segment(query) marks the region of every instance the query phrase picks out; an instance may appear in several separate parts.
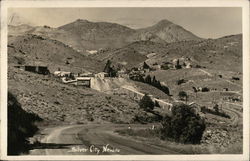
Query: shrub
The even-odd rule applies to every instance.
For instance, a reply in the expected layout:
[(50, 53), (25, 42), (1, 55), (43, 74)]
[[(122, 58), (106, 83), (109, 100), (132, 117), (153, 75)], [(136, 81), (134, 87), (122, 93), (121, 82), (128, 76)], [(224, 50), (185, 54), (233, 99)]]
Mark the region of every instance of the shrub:
[(184, 91), (180, 91), (178, 95), (181, 100), (185, 100), (187, 103), (187, 98), (188, 96), (186, 92)]
[(170, 95), (170, 92), (168, 87), (164, 86), (162, 86), (162, 90), (165, 94)]
[(186, 80), (182, 79), (178, 80), (177, 81), (177, 85), (182, 85), (180, 84), (186, 83)]
[(109, 60), (108, 60), (104, 68), (103, 72), (104, 72), (108, 73), (109, 77), (116, 77), (117, 75), (117, 70), (113, 67), (115, 66), (110, 65), (113, 63)]
[(154, 108), (154, 103), (150, 97), (146, 94), (142, 97), (142, 98), (139, 103), (140, 108), (144, 109), (146, 111), (152, 111)]
[(160, 107), (159, 102), (157, 101), (155, 101), (155, 107)]
[(162, 139), (168, 139), (183, 143), (190, 143), (195, 144), (200, 143), (203, 133), (206, 127), (205, 122), (200, 116), (196, 114), (192, 111), (190, 106), (185, 104), (174, 105), (173, 108), (172, 113), (172, 117), (166, 116), (163, 119), (162, 124), (161, 135)]
[(147, 75), (145, 79), (145, 83), (150, 84), (151, 86), (152, 82), (151, 77), (150, 75)]

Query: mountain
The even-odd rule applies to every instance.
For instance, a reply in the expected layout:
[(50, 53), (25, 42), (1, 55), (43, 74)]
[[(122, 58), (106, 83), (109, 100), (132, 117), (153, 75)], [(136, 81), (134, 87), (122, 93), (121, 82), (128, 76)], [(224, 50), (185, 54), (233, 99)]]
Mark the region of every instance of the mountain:
[(126, 39), (126, 37), (134, 33), (136, 31), (134, 30), (129, 28), (118, 24), (105, 22), (91, 22), (86, 20), (78, 19), (78, 20), (60, 27), (58, 29), (64, 30), (65, 31), (69, 33), (79, 41), (85, 49), (96, 50), (100, 49), (98, 48), (103, 48), (110, 47), (114, 48), (123, 46), (125, 44), (129, 43)]
[(188, 31), (182, 27), (171, 22), (167, 20), (161, 20), (161, 21), (154, 25), (153, 26), (141, 29), (139, 29), (137, 34), (142, 35), (147, 35), (151, 34), (153, 38), (157, 36), (157, 37), (166, 42), (174, 42), (186, 40), (186, 41), (191, 40), (199, 40), (200, 38), (189, 31)]
[(15, 65), (19, 64), (24, 65), (45, 65), (49, 67), (53, 71), (57, 70), (59, 67), (61, 70), (65, 70), (75, 72), (88, 71), (95, 72), (99, 72), (103, 70), (104, 64), (85, 56), (59, 41), (51, 39), (36, 35), (28, 34), (16, 37), (10, 36), (8, 42), (8, 63), (11, 65)]
[(174, 24), (169, 21), (165, 20), (161, 21), (155, 25), (147, 28), (135, 30), (125, 26), (114, 23), (102, 22), (93, 22), (86, 20), (79, 19), (71, 23), (61, 26), (57, 28), (53, 28), (48, 26), (38, 26), (34, 27), (28, 26), (24, 27), (23, 25), (19, 26), (9, 26), (9, 35), (18, 35), (29, 34), (38, 35), (63, 42), (65, 44), (66, 44), (79, 52), (86, 53), (87, 50), (96, 50), (110, 48), (120, 48), (134, 42), (139, 41), (150, 41), (158, 43), (174, 42), (178, 41), (189, 40), (199, 40), (199, 38), (190, 32), (177, 25)]

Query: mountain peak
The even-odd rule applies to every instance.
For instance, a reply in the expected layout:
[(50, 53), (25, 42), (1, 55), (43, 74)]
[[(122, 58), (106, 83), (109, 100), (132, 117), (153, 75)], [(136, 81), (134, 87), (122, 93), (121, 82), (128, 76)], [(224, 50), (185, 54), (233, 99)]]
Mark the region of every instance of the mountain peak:
[(87, 22), (91, 22), (85, 19), (78, 19), (74, 22), (80, 22), (82, 23)]
[(164, 19), (160, 21), (155, 25), (160, 26), (173, 24), (172, 22), (166, 19)]

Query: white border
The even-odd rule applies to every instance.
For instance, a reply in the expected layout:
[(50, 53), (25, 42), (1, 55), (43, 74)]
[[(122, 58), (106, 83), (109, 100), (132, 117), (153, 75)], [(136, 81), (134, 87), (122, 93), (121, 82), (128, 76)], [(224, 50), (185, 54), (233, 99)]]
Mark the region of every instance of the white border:
[[(200, 0), (201, 1), (193, 0), (181, 0), (173, 1), (175, 0), (163, 1), (159, 0), (155, 1), (151, 0), (151, 1), (146, 0), (142, 1), (117, 1), (113, 0), (97, 1), (58, 1), (5, 1), (1, 2), (1, 81), (0, 79), (1, 98), (1, 159), (6, 160), (224, 160), (231, 161), (229, 160), (245, 161), (249, 160), (249, 89), (249, 80), (250, 70), (249, 61), (250, 63), (249, 54), (249, 2), (246, 0), (206, 0), (208, 1)], [(123, 155), (103, 156), (105, 155), (97, 156), (48, 156), (7, 156), (7, 85), (7, 9), (13, 7), (21, 7), (25, 8), (34, 7), (38, 8), (47, 7), (68, 7), (138, 7), (242, 7), (243, 39), (243, 101), (243, 140), (243, 154), (237, 155), (166, 155)]]

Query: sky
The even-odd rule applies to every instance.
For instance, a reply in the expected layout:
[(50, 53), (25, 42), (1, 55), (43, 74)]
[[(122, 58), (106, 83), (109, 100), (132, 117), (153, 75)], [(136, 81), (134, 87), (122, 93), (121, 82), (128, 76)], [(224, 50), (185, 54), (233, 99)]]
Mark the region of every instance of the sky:
[(140, 7), (142, 8), (9, 8), (8, 13), (9, 20), (12, 20), (12, 23), (24, 23), (32, 25), (40, 26), (47, 25), (53, 27), (58, 27), (71, 22), (75, 21), (77, 19), (84, 19), (95, 22), (102, 21), (117, 23), (136, 29), (141, 28), (152, 26), (162, 19), (166, 19), (190, 31), (196, 35), (203, 38), (218, 38), (223, 36), (242, 33), (242, 17), (241, 8), (223, 7), (215, 7), (205, 8), (199, 7), (193, 8), (189, 7), (181, 8), (182, 7), (175, 8), (171, 7), (167, 8), (146, 8)]

